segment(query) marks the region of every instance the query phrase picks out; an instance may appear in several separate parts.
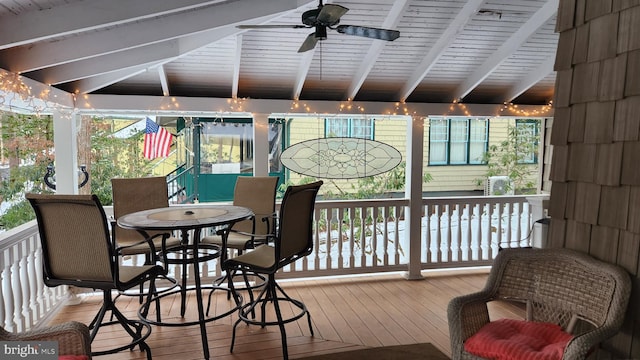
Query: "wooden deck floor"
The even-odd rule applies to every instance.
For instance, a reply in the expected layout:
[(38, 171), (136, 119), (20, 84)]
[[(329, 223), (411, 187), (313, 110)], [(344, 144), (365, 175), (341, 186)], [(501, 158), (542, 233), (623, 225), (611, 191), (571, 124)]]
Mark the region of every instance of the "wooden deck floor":
[[(290, 296), (302, 300), (310, 310), (315, 334), (311, 337), (306, 321), (302, 319), (286, 325), (290, 358), (369, 347), (428, 342), (433, 344), (446, 354), (450, 355), (446, 307), (452, 297), (476, 291), (482, 288), (486, 280), (487, 269), (457, 271), (426, 272), (424, 280), (408, 281), (399, 274), (387, 274), (371, 276), (288, 281), (280, 283)], [(282, 357), (279, 331), (277, 327), (262, 328), (255, 326), (239, 325), (234, 353), (229, 352), (232, 325), (237, 316), (233, 315), (207, 324), (208, 343), (212, 359), (278, 359)], [(177, 327), (154, 327), (148, 341), (154, 359), (203, 359), (202, 346), (198, 326)], [(93, 318), (102, 300), (100, 296), (84, 297), (82, 304), (65, 306), (50, 323), (75, 320), (87, 323)], [(108, 327), (100, 330), (92, 346), (94, 350), (126, 342), (125, 334), (114, 327)], [(161, 304), (163, 319), (180, 321), (178, 297), (169, 296)], [(138, 304), (137, 299), (122, 296), (117, 302), (119, 308), (128, 316), (136, 319)], [(503, 304), (497, 304), (490, 309), (493, 315), (503, 317), (514, 317), (521, 313), (519, 309)], [(99, 359), (146, 359), (145, 354), (137, 350), (132, 352), (126, 351), (117, 354), (97, 357)], [(216, 311), (222, 311), (230, 305), (223, 293), (214, 296)], [(186, 319), (195, 319), (195, 298), (192, 294), (188, 299)]]

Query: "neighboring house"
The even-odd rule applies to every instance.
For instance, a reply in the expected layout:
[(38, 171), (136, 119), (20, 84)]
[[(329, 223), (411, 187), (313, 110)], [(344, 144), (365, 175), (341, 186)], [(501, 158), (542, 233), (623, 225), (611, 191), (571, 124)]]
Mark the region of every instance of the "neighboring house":
[[(484, 191), (485, 183), (478, 184), (477, 179), (485, 179), (488, 168), (483, 161), (483, 155), (491, 145), (498, 144), (506, 139), (509, 126), (518, 127), (536, 135), (540, 132), (540, 118), (524, 117), (519, 118), (507, 117), (461, 117), (433, 116), (425, 120), (424, 141), (423, 147), (425, 153), (423, 167), (423, 172), (431, 174), (433, 180), (423, 185), (424, 192), (471, 192)], [(287, 121), (287, 132), (285, 147), (310, 139), (335, 136), (360, 137), (385, 143), (395, 147), (406, 159), (406, 137), (407, 117), (397, 116), (354, 116), (342, 115), (338, 117), (294, 117)], [(539, 162), (539, 153), (533, 153), (523, 156), (523, 162), (533, 167), (531, 179), (534, 183), (538, 181)], [(286, 177), (295, 183), (304, 176), (294, 173), (288, 173)], [(345, 183), (345, 180), (336, 180), (338, 184)]]
[[(497, 144), (506, 139), (509, 126), (518, 126), (536, 134), (540, 131), (540, 118), (486, 117), (460, 117), (435, 116), (425, 119), (423, 172), (431, 175), (433, 179), (423, 185), (424, 192), (434, 194), (478, 195), (484, 193), (488, 167), (483, 161), (483, 155), (491, 145)], [(200, 201), (218, 201), (231, 199), (236, 178), (253, 174), (253, 127), (252, 118), (222, 118), (195, 118), (195, 127), (192, 122), (186, 124), (177, 140), (179, 154), (184, 154), (187, 169), (193, 166), (198, 170), (198, 190)], [(330, 137), (347, 137), (362, 138), (388, 144), (399, 151), (404, 162), (407, 149), (407, 116), (344, 114), (325, 116), (299, 114), (270, 120), (269, 141), (270, 176), (280, 176), (283, 182), (299, 183), (306, 176), (282, 167), (278, 159), (283, 150), (298, 143), (314, 139)], [(353, 179), (345, 180), (336, 179), (326, 182), (323, 190), (333, 192), (352, 191)], [(531, 181), (538, 182), (538, 153), (524, 156), (524, 161), (533, 168)], [(193, 136), (197, 130), (200, 136)]]
[[(509, 127), (516, 127), (520, 133), (526, 133), (532, 135), (539, 135), (542, 118), (484, 117), (434, 117), (425, 122), (425, 159), (424, 163), (425, 171), (431, 174), (434, 179), (425, 186), (425, 191), (461, 191), (478, 190), (484, 192), (485, 188), (488, 168), (483, 159), (483, 154), (493, 145), (498, 145), (507, 139)], [(534, 183), (538, 183), (539, 171), (539, 152), (522, 155), (521, 164), (531, 165), (532, 169), (529, 180)], [(506, 177), (510, 174), (496, 174)], [(483, 180), (479, 186), (477, 180)]]

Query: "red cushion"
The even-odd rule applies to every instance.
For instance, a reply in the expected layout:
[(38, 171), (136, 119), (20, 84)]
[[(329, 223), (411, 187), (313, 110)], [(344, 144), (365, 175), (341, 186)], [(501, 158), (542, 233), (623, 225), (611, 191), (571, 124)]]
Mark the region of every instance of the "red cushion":
[(58, 360), (88, 360), (88, 356), (86, 355), (59, 355)]
[(560, 326), (555, 324), (511, 319), (501, 319), (489, 323), (484, 326), (475, 334), (465, 341), (464, 347), (467, 352), (485, 358), (497, 360), (509, 360), (513, 359), (524, 360), (553, 360), (562, 358), (563, 352), (572, 335), (563, 331)]

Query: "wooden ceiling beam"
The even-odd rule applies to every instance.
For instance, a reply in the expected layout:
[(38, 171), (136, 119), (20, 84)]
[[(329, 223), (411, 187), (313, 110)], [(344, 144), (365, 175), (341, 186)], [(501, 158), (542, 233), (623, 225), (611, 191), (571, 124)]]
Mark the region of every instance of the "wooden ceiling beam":
[(556, 14), (558, 9), (559, 0), (548, 0), (538, 11), (533, 14), (529, 20), (525, 23), (506, 41), (490, 56), (486, 59), (484, 63), (471, 74), (463, 83), (458, 86), (453, 95), (453, 101), (460, 101), (466, 96), (485, 79), (504, 61), (522, 46), (533, 34)]

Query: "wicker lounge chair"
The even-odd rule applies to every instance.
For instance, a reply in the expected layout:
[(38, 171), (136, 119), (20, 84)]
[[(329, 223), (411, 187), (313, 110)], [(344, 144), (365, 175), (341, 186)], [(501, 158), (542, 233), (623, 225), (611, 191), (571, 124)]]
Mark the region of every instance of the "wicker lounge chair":
[(79, 356), (86, 356), (86, 359), (91, 359), (91, 343), (89, 329), (86, 325), (73, 321), (63, 323), (44, 327), (19, 333), (11, 333), (0, 327), (0, 341), (29, 341), (58, 341), (58, 352), (60, 356), (67, 356), (72, 355)]
[[(526, 319), (530, 322), (558, 324), (562, 331), (570, 334), (568, 342), (560, 348), (562, 359), (584, 359), (595, 346), (617, 333), (623, 323), (631, 289), (630, 275), (620, 267), (597, 260), (583, 253), (567, 249), (505, 249), (500, 252), (495, 260), (485, 287), (482, 291), (452, 299), (448, 307), (448, 318), (453, 359), (484, 359), (465, 350), (466, 342), (490, 322), (487, 303), (494, 300), (518, 301), (526, 305)], [(488, 346), (485, 341), (482, 346)]]

